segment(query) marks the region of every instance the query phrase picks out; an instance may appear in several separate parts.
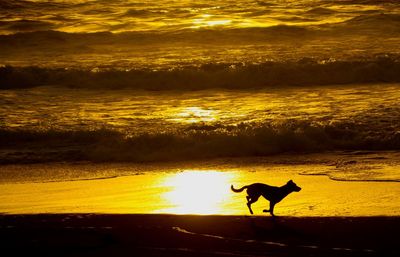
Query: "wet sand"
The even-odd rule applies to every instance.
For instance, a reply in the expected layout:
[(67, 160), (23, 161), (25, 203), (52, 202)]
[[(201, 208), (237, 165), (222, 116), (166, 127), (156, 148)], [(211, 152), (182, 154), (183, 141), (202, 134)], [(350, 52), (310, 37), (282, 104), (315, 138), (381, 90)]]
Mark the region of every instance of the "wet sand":
[(41, 215), (0, 215), (0, 237), (2, 251), (11, 255), (58, 256), (400, 256), (398, 245), (398, 231), (400, 231), (400, 217), (296, 217), (230, 216), (163, 215), (67, 214), (45, 214)]
[[(132, 176), (112, 177), (115, 167), (100, 167), (96, 171), (107, 176), (101, 179), (86, 179), (75, 181), (39, 182), (35, 183), (29, 182), (20, 183), (16, 182), (0, 183), (0, 213), (13, 214), (72, 213), (143, 214), (191, 214), (224, 215), (249, 215), (246, 205), (246, 193), (232, 193), (230, 185), (237, 187), (257, 182), (278, 186), (285, 184), (289, 179), (293, 179), (303, 190), (289, 195), (275, 207), (275, 214), (281, 216), (312, 217), (335, 216), (400, 216), (400, 188), (397, 182), (338, 181), (330, 179), (326, 176), (304, 175), (298, 175), (307, 172), (314, 174), (320, 172), (329, 172), (329, 166), (317, 165), (263, 165), (253, 166), (212, 167), (208, 170), (186, 169), (179, 171), (164, 172), (161, 166), (154, 172), (145, 171)], [(255, 214), (264, 215), (262, 210), (268, 207), (268, 201), (261, 199), (252, 205)], [(47, 165), (46, 174), (56, 172), (60, 166)], [(66, 172), (73, 168), (79, 171), (86, 167), (65, 165)], [(28, 165), (23, 168), (32, 173), (35, 173), (35, 166)], [(136, 167), (129, 164), (118, 168), (128, 170)], [(19, 169), (11, 174), (20, 174)]]

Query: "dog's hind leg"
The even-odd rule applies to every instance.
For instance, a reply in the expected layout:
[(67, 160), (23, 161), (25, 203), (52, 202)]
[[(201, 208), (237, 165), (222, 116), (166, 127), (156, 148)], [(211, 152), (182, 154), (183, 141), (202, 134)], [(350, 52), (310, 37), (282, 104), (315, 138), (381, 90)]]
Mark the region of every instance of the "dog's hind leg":
[(253, 212), (251, 208), (251, 204), (256, 202), (258, 199), (258, 197), (254, 197), (252, 198), (248, 196), (246, 196), (248, 202), (247, 203), (248, 208), (251, 214), (253, 214)]
[(251, 202), (249, 202), (248, 201), (247, 206), (251, 214), (253, 214), (253, 212), (251, 208)]

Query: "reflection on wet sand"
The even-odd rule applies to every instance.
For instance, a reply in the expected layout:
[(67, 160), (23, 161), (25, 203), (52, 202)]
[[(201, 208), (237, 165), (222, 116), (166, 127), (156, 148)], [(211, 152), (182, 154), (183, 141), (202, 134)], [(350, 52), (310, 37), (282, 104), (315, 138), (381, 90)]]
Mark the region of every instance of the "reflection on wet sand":
[[(327, 176), (306, 176), (298, 174), (309, 172), (315, 173), (328, 169), (322, 165), (276, 165), (255, 167), (249, 166), (239, 168), (206, 170), (194, 169), (189, 169), (178, 172), (164, 172), (162, 171), (137, 173), (137, 175), (112, 178), (100, 179), (38, 183), (0, 183), (0, 212), (5, 213), (156, 213), (191, 214), (249, 215), (244, 195), (231, 192), (229, 185), (233, 184), (238, 187), (258, 182), (279, 186), (292, 179), (302, 188), (300, 192), (289, 196), (279, 203), (275, 211), (276, 216), (357, 216), (400, 215), (398, 207), (399, 203), (400, 188), (397, 182), (346, 182), (330, 180)], [(265, 215), (262, 210), (268, 208), (269, 202), (261, 198), (252, 207), (255, 215)]]
[(227, 187), (235, 176), (235, 174), (233, 173), (213, 171), (198, 171), (192, 170), (179, 173), (175, 175), (167, 177), (164, 185), (172, 190), (163, 194), (163, 196), (173, 207), (161, 211), (163, 212), (174, 213), (189, 213), (210, 214), (223, 212), (224, 204), (225, 203), (232, 200), (231, 192), (229, 191), (229, 187)]

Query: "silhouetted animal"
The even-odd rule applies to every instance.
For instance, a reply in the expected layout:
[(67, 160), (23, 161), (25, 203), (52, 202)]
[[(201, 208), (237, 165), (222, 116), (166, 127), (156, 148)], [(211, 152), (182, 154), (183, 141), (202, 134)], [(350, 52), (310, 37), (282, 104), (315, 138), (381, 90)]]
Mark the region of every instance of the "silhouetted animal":
[(239, 189), (235, 189), (231, 184), (231, 190), (237, 193), (241, 192), (245, 189), (247, 189), (247, 205), (251, 214), (254, 214), (251, 208), (251, 204), (256, 202), (261, 195), (270, 202), (270, 210), (263, 210), (263, 212), (269, 212), (273, 216), (275, 216), (273, 212), (274, 210), (274, 206), (278, 203), (289, 194), (293, 192), (298, 192), (302, 189), (296, 185), (291, 179), (284, 185), (280, 187), (276, 187), (260, 183), (256, 183), (249, 185), (243, 187)]

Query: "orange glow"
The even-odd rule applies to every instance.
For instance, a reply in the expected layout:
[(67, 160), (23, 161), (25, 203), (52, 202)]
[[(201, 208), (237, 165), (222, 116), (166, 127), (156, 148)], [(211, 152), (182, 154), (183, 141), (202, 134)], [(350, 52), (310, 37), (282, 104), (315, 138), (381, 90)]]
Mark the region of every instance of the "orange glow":
[(231, 198), (232, 194), (230, 191), (229, 186), (232, 179), (235, 175), (231, 173), (220, 172), (212, 170), (208, 171), (188, 170), (167, 178), (165, 181), (164, 186), (170, 188), (171, 190), (163, 194), (163, 198), (167, 200), (173, 207), (172, 207), (162, 211), (180, 214), (188, 213), (207, 214), (221, 213), (223, 208), (223, 204)]

